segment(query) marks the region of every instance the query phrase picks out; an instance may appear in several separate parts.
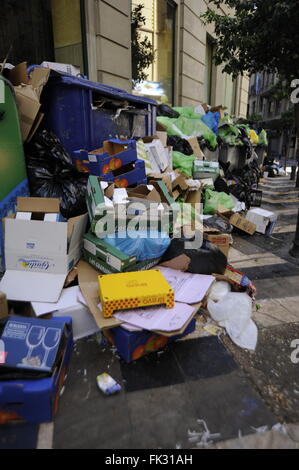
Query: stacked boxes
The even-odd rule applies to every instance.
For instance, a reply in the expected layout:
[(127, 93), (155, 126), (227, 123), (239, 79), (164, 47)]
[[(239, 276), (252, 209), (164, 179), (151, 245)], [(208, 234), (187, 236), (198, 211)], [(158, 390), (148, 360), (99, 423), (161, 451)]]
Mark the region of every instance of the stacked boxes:
[(146, 183), (145, 161), (138, 160), (136, 146), (136, 141), (133, 140), (125, 141), (114, 139), (104, 142), (103, 148), (89, 152), (85, 150), (75, 151), (73, 155), (73, 161), (79, 171), (90, 173), (92, 175), (100, 177), (105, 181), (115, 183), (116, 187), (123, 188), (133, 185)]

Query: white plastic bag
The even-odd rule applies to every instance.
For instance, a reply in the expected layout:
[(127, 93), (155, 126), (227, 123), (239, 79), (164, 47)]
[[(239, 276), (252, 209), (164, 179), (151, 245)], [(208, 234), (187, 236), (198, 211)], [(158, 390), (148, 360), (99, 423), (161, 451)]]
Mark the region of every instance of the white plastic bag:
[(214, 283), (211, 290), (208, 298), (215, 302), (218, 302), (229, 293), (231, 292), (231, 286), (228, 282), (224, 281), (219, 281)]
[(246, 349), (255, 350), (257, 344), (258, 332), (256, 325), (251, 319), (252, 311), (252, 299), (245, 293), (231, 293), (226, 294), (218, 303), (209, 298), (208, 305), (208, 310), (213, 319), (221, 326), (225, 328), (232, 341), (240, 347)]

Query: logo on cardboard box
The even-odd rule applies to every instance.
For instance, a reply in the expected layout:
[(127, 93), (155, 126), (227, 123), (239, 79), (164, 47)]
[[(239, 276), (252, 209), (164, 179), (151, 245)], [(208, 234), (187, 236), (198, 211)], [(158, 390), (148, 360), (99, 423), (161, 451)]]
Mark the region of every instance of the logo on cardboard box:
[(46, 271), (48, 270), (50, 266), (49, 262), (45, 261), (28, 259), (23, 259), (23, 258), (18, 260), (22, 267), (31, 270), (41, 270)]

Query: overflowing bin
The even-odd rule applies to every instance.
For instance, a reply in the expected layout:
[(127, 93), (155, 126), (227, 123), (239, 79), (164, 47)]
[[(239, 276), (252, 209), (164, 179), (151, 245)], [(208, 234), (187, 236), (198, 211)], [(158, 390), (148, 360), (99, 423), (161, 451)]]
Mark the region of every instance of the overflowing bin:
[(73, 156), (73, 152), (82, 149), (89, 152), (102, 146), (103, 142), (112, 138), (129, 138), (156, 135), (156, 101), (132, 95), (124, 90), (93, 82), (66, 74), (60, 74), (52, 72), (47, 85), (44, 89), (41, 99), (47, 128), (56, 134), (67, 151)]

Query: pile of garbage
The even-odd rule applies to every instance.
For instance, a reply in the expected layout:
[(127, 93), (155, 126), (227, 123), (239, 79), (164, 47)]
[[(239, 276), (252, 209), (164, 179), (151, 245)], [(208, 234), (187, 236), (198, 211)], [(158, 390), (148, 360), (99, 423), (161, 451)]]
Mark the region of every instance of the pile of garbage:
[[(223, 112), (223, 106), (216, 109), (158, 107), (157, 131), (150, 133), (155, 127), (156, 103), (131, 96), (123, 92), (43, 67), (27, 68), (25, 63), (10, 70), (2, 80), (7, 94), (16, 95), (19, 114), (13, 99), (0, 107), (4, 117), (1, 122), (14, 128), (19, 155), (12, 154), (15, 164), (12, 173), (19, 171), (21, 181), (27, 171), (29, 187), (21, 186), (4, 197), (17, 202), (3, 205), (5, 270), (0, 286), (0, 412), (5, 411), (6, 421), (24, 419), (29, 422), (47, 422), (53, 419), (73, 348), (73, 341), (100, 332), (115, 347), (120, 358), (129, 363), (149, 353), (161, 350), (171, 343), (194, 332), (200, 315), (206, 315), (209, 325), (205, 331), (226, 332), (239, 347), (255, 350), (257, 342), (257, 329), (251, 318), (256, 289), (248, 278), (229, 264), (229, 254), (235, 232), (250, 237), (257, 232), (270, 236), (277, 220), (276, 215), (260, 209), (261, 197), (258, 187), (261, 169), (257, 157), (248, 152), (254, 139), (265, 144), (266, 134), (255, 135), (245, 126), (234, 126)], [(55, 100), (52, 93), (56, 88), (65, 90), (62, 96), (84, 90), (95, 100), (80, 112), (85, 116), (84, 127), (78, 127), (74, 116), (82, 117), (72, 100), (61, 107), (61, 96)], [(244, 148), (245, 165), (233, 164), (220, 158), (217, 152), (224, 144)], [(22, 406), (7, 408), (7, 382), (11, 388), (23, 381)], [(107, 395), (120, 391), (120, 386), (106, 373), (97, 378), (99, 388)], [(98, 122), (106, 125), (108, 135), (100, 136)], [(91, 87), (97, 93), (96, 98), (88, 91)], [(45, 392), (49, 395), (48, 406), (44, 401)], [(131, 133), (120, 135), (128, 127)]]

